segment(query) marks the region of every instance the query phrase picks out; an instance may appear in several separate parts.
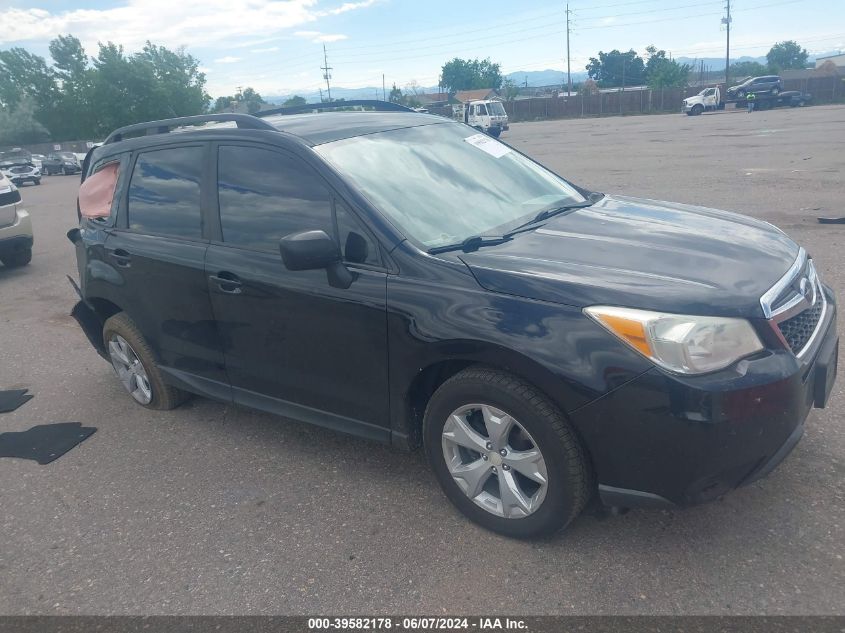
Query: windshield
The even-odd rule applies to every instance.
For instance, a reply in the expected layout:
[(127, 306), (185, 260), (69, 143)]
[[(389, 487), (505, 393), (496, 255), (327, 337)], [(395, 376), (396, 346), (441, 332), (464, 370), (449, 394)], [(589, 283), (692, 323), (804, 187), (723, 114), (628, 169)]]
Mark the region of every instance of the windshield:
[(59, 153), (60, 158), (76, 160), (76, 155), (70, 152), (63, 152)]
[(506, 115), (506, 113), (502, 103), (498, 102), (492, 102), (487, 105), (491, 115), (498, 116), (502, 116)]
[(316, 151), (357, 186), (368, 199), (409, 237), (428, 248), (458, 243), (471, 236), (497, 234), (516, 227), (545, 209), (583, 202), (584, 198), (564, 180), (494, 139), (461, 124), (443, 123), (396, 130), (341, 140), (315, 147)]

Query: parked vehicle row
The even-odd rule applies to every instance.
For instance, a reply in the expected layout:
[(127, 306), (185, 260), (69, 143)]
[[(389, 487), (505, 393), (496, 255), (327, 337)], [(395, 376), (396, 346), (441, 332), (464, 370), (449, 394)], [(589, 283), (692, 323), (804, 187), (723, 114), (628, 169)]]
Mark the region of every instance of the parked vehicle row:
[(449, 119), (406, 111), (306, 114), (259, 119), (238, 114), (182, 118), (120, 128), (87, 157), (80, 195), (81, 222), (68, 236), (75, 244), (81, 290), (73, 314), (138, 406), (170, 410), (192, 393), (275, 413), (408, 449), (422, 446), (447, 497), (470, 518), (493, 531), (523, 537), (549, 533), (566, 525), (595, 497), (610, 506), (671, 506), (705, 502), (768, 474), (800, 440), (809, 410), (826, 405), (836, 376), (836, 299), (804, 249), (767, 222), (713, 209), (592, 192), (570, 183), (507, 145)]
[(696, 95), (683, 99), (682, 112), (692, 116), (699, 115), (707, 111), (719, 110), (724, 109), (727, 103), (734, 102), (739, 106), (744, 106), (749, 94), (754, 94), (755, 108), (764, 109), (783, 106), (802, 107), (812, 102), (812, 94), (800, 91), (783, 91), (781, 79), (776, 76), (767, 76), (749, 78), (740, 84), (732, 87), (724, 94), (721, 86), (707, 87)]

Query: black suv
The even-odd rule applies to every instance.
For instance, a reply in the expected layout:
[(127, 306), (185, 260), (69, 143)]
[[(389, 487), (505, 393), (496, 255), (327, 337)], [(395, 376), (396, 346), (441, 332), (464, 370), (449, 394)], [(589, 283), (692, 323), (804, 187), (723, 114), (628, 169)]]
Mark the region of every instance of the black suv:
[(77, 157), (73, 152), (59, 152), (49, 154), (42, 162), (42, 172), (47, 175), (56, 175), (60, 174), (69, 175), (81, 172), (81, 166)]
[(593, 497), (613, 506), (673, 506), (707, 501), (769, 473), (799, 440), (810, 408), (825, 406), (835, 377), (838, 345), (835, 300), (804, 250), (769, 223), (708, 208), (594, 193), (569, 183), (516, 150), (459, 122), (419, 113), (358, 111), (269, 116), (213, 115), (157, 122), (118, 130), (86, 158), (84, 176), (90, 178), (107, 167), (118, 175), (108, 216), (83, 220), (68, 236), (76, 245), (82, 300), (72, 312), (138, 404), (152, 409), (171, 409), (193, 392), (410, 449), (422, 445), (447, 496), (466, 515), (488, 528), (516, 537), (550, 533), (571, 521)]
[(780, 77), (776, 75), (768, 76), (752, 77), (735, 86), (730, 87), (727, 91), (728, 98), (733, 99), (744, 99), (750, 92), (756, 95), (765, 94), (778, 95), (782, 88), (782, 81)]

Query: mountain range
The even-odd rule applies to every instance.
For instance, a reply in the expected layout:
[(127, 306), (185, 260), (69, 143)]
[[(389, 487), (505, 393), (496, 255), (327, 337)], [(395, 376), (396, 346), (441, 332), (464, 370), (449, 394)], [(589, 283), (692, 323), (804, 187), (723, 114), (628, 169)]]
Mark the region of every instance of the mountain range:
[[(516, 71), (505, 74), (504, 78), (512, 81), (519, 86), (536, 87), (558, 85), (563, 85), (566, 81), (566, 73), (558, 70), (549, 69), (537, 71)], [(381, 86), (369, 86), (361, 88), (346, 88), (336, 87), (332, 89), (332, 98), (355, 99), (381, 99), (383, 95)], [(676, 61), (683, 64), (688, 64), (696, 69), (702, 61), (707, 69), (712, 71), (725, 70), (725, 57), (704, 57), (700, 58), (684, 57), (676, 57)], [(297, 93), (310, 103), (319, 101), (321, 97), (321, 92), (302, 92), (280, 95), (265, 95), (265, 100), (271, 103), (280, 103)], [(732, 58), (731, 63), (750, 61), (764, 64), (768, 63), (765, 56), (754, 57), (750, 56), (742, 56), (737, 58)], [(571, 72), (572, 82), (578, 82), (585, 80), (588, 76), (586, 72), (580, 70)], [(423, 93), (437, 93), (438, 86), (421, 87)], [(807, 63), (814, 62), (816, 55), (811, 55)], [(821, 56), (836, 54), (832, 52), (817, 54)]]

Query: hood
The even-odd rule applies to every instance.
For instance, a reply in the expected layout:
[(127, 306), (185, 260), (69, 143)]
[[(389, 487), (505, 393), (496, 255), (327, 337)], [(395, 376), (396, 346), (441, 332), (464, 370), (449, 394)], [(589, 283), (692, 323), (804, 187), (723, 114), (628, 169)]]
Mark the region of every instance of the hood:
[(759, 299), (789, 268), (797, 257), (799, 248), (789, 237), (768, 223), (729, 212), (695, 206), (608, 195), (594, 205), (553, 218), (537, 230), (516, 235), (512, 241), (459, 255), (483, 287), (492, 291), (581, 307), (604, 304), (680, 313), (722, 316), (763, 317)]

